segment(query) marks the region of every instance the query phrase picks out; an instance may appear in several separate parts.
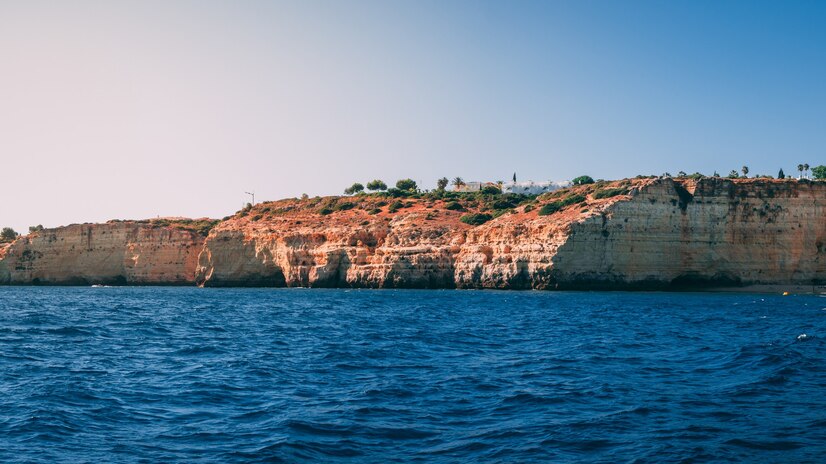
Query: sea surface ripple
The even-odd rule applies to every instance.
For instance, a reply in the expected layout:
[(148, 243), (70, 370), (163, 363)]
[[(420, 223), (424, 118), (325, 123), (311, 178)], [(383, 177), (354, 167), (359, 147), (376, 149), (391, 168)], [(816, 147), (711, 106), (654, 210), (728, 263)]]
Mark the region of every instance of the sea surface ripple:
[(0, 462), (513, 462), (821, 462), (826, 453), (826, 297), (741, 294), (256, 289), (0, 287)]

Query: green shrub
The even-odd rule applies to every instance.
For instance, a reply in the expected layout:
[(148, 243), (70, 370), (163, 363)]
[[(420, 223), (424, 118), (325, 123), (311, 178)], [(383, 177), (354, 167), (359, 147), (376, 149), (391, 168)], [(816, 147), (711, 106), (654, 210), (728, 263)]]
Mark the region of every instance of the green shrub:
[(383, 181), (376, 179), (374, 181), (368, 182), (366, 186), (368, 190), (375, 191), (380, 191), (387, 190), (387, 186)]
[(405, 206), (402, 202), (398, 201), (395, 201), (389, 205), (388, 210), (389, 212), (394, 213)]
[(538, 214), (541, 216), (550, 215), (558, 211), (562, 208), (561, 202), (555, 201), (546, 204), (542, 206), (539, 210)]
[(461, 203), (454, 201), (447, 203), (445, 207), (447, 210), (458, 211), (462, 211), (465, 209), (462, 205)]
[(505, 209), (509, 209), (519, 205), (522, 200), (519, 195), (507, 194), (505, 195), (498, 196), (495, 200), (490, 203), (490, 207), (496, 210)]
[(386, 192), (385, 194), (393, 198), (410, 197), (413, 193), (412, 191), (397, 189), (399, 188), (389, 188)]
[(582, 185), (595, 183), (592, 177), (585, 175), (574, 178), (571, 182), (575, 185)]
[(497, 187), (491, 186), (485, 186), (479, 191), (483, 194), (492, 195), (501, 194), (501, 190)]
[(368, 211), (368, 213), (372, 215), (374, 215), (379, 213), (382, 211), (378, 208), (374, 208)]
[(493, 219), (492, 215), (484, 213), (470, 213), (460, 217), (460, 221), (461, 221), (467, 224), (475, 226), (483, 224)]
[(624, 188), (612, 188), (600, 190), (594, 193), (593, 196), (596, 199), (610, 198), (616, 196), (621, 195), (625, 195), (628, 191)]
[(352, 209), (356, 206), (355, 205), (354, 203), (344, 202), (343, 203), (339, 203), (334, 206), (333, 209), (335, 211), (343, 211)]
[(257, 214), (253, 216), (252, 216), (250, 220), (253, 222), (255, 222), (261, 219), (264, 216), (261, 214)]
[(319, 209), (319, 214), (324, 215), (328, 215), (332, 213), (333, 211), (331, 208), (325, 207), (320, 210)]
[(527, 204), (524, 208), (524, 212), (529, 212), (535, 209), (535, 206), (532, 204)]
[(409, 179), (402, 179), (396, 182), (396, 189), (403, 191), (413, 192), (417, 190), (417, 184), (414, 180), (407, 178)]
[(364, 190), (364, 186), (360, 183), (356, 182), (349, 187), (344, 190), (344, 194), (351, 195), (362, 192)]
[(9, 227), (4, 227), (0, 232), (0, 242), (5, 242), (14, 241), (18, 236), (17, 232), (13, 229)]
[(579, 194), (575, 194), (569, 196), (562, 200), (562, 207), (566, 206), (579, 203), (586, 201), (586, 197), (583, 195)]

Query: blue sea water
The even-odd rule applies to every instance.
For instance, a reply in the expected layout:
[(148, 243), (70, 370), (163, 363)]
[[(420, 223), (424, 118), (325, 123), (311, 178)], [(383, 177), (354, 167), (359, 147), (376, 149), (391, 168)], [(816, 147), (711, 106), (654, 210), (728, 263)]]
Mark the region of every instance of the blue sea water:
[(597, 462), (822, 462), (826, 453), (826, 297), (740, 294), (253, 289), (0, 287), (0, 462)]

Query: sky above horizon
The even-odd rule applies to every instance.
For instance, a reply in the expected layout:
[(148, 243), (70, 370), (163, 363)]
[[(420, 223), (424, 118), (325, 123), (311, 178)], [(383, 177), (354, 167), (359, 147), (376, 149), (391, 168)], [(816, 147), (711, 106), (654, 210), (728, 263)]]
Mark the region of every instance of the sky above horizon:
[(4, 196), (0, 204), (0, 224), (25, 232), (29, 225), (57, 226), (73, 223), (162, 216), (223, 217), (239, 209), (254, 189), (258, 201), (298, 196), (340, 194), (347, 185), (379, 178), (390, 184), (407, 176), (432, 189), (437, 178), (460, 176), (466, 180), (509, 180), (515, 171), (520, 180), (566, 180), (582, 174), (609, 179), (680, 171), (724, 174), (748, 164), (751, 174), (795, 173), (798, 163), (826, 164), (826, 3), (811, 1), (773, 2), (751, 1), (517, 1), (513, 2), (445, 1), (12, 1), (0, 0), (0, 167)]

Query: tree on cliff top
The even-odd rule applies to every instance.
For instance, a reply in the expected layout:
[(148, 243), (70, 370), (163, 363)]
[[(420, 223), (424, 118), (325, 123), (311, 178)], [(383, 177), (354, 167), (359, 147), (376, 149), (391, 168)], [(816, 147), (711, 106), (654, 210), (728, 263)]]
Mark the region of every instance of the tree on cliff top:
[(396, 184), (396, 188), (403, 191), (413, 191), (417, 190), (417, 184), (414, 180), (407, 178), (409, 179), (404, 179), (398, 180)]
[(465, 185), (466, 185), (462, 178), (460, 177), (455, 177), (452, 182), (452, 183), (456, 188), (460, 188)]
[(374, 181), (368, 182), (366, 186), (368, 190), (375, 191), (382, 191), (387, 189), (387, 185), (382, 181), (378, 179), (375, 179)]
[(443, 177), (437, 180), (437, 190), (440, 191), (444, 191), (449, 183), (449, 180), (445, 177)]
[(743, 173), (743, 177), (747, 177), (749, 170), (748, 166), (744, 166), (746, 165), (742, 166), (741, 171)]
[(18, 235), (16, 231), (9, 227), (4, 227), (0, 233), (0, 242), (5, 242), (12, 241), (16, 239)]
[(571, 181), (574, 185), (578, 185), (593, 184), (594, 182), (593, 178), (587, 175), (583, 175), (575, 178)]
[(822, 165), (820, 165), (815, 167), (811, 168), (812, 176), (816, 179), (823, 180), (821, 179), (826, 179), (826, 166)]
[(785, 174), (782, 168), (779, 171), (778, 175), (778, 179), (785, 179)]
[(345, 189), (344, 193), (348, 195), (351, 195), (362, 192), (364, 190), (364, 186), (360, 183), (356, 182), (351, 186)]

